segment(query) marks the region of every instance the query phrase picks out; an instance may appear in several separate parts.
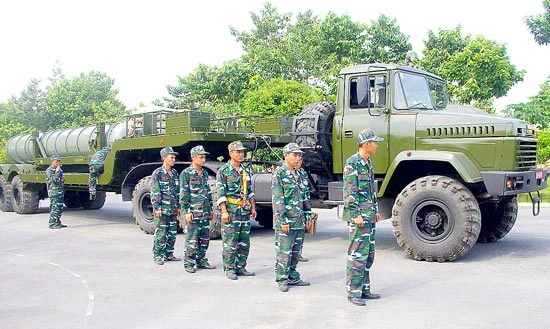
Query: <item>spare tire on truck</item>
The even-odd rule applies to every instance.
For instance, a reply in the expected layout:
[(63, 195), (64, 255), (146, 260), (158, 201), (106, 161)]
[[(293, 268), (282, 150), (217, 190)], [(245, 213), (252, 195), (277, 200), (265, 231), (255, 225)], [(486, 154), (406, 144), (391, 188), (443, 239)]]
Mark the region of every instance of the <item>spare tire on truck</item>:
[(295, 142), (301, 147), (304, 152), (304, 165), (311, 173), (326, 173), (326, 168), (330, 169), (329, 172), (332, 172), (332, 125), (336, 107), (334, 103), (327, 101), (323, 101), (307, 105), (295, 119), (293, 126), (293, 134), (295, 138)]

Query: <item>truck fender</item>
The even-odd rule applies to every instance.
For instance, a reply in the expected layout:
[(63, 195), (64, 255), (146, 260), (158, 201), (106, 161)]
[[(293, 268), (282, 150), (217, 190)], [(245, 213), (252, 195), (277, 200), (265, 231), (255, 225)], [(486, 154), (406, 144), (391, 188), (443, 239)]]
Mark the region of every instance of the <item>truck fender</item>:
[(445, 162), (450, 164), (460, 176), (465, 183), (472, 183), (481, 182), (482, 178), (479, 170), (467, 156), (462, 153), (454, 152), (431, 150), (411, 150), (400, 152), (394, 159), (387, 171), (381, 187), (379, 191), (379, 196), (383, 196), (386, 188), (390, 183), (392, 177), (395, 171), (401, 163), (408, 161), (422, 161)]

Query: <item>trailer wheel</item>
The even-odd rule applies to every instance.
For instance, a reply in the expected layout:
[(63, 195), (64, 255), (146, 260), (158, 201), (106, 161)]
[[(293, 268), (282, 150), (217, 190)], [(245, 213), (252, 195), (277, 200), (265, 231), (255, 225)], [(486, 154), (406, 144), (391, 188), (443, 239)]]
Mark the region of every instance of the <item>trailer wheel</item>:
[(214, 176), (210, 176), (208, 181), (210, 186), (213, 202), (213, 208), (214, 218), (210, 222), (209, 231), (209, 235), (210, 239), (217, 239), (221, 237), (222, 228), (221, 225), (221, 210), (217, 202), (218, 196), (219, 198), (218, 192), (216, 186), (216, 180)]
[(89, 197), (89, 192), (80, 191), (79, 194), (80, 203), (84, 210), (95, 210), (100, 209), (104, 206), (106, 199), (106, 192), (104, 191), (97, 191), (96, 193), (96, 197), (94, 200), (90, 200)]
[(82, 207), (79, 194), (77, 191), (66, 191), (64, 197), (64, 202), (66, 207), (70, 209), (72, 209)]
[(11, 201), (11, 187), (9, 183), (5, 181), (4, 177), (0, 174), (0, 210), (4, 212), (13, 212), (13, 209)]
[(152, 176), (146, 176), (138, 182), (134, 189), (132, 199), (132, 209), (133, 215), (136, 225), (138, 225), (142, 231), (148, 234), (152, 234), (155, 232), (156, 226), (154, 222), (154, 214), (150, 196), (152, 188)]
[(399, 245), (404, 248), (407, 255), (417, 260), (436, 261), (440, 262), (453, 261), (467, 254), (479, 237), (481, 217), (479, 206), (476, 199), (468, 189), (460, 183), (452, 178), (441, 176), (426, 176), (416, 180), (404, 188), (397, 197), (392, 210), (392, 222), (394, 234)]
[(32, 190), (25, 190), (23, 182), (19, 176), (15, 176), (12, 180), (11, 187), (11, 203), (15, 212), (19, 214), (30, 214), (34, 213), (38, 210), (39, 200), (39, 192)]
[(263, 207), (259, 206), (261, 207), (256, 207), (257, 216), (256, 221), (263, 227), (267, 229), (272, 229), (273, 227), (273, 212), (271, 207)]
[(480, 234), (477, 241), (483, 243), (491, 243), (499, 240), (508, 234), (516, 222), (518, 210), (517, 199), (514, 197), (501, 198), (498, 202), (487, 202), (480, 205), (481, 213), (481, 227)]

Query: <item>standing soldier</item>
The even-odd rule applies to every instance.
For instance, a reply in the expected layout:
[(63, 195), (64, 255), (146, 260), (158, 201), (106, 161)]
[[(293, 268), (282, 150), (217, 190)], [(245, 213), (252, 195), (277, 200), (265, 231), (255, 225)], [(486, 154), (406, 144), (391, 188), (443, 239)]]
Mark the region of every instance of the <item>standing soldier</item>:
[(360, 306), (366, 306), (366, 299), (379, 299), (380, 295), (371, 292), (369, 271), (373, 263), (375, 252), (375, 225), (381, 218), (378, 208), (374, 178), (373, 165), (370, 158), (377, 150), (379, 141), (383, 141), (383, 138), (377, 136), (372, 129), (364, 129), (358, 134), (357, 141), (359, 149), (357, 153), (349, 157), (346, 162), (343, 174), (343, 193), (344, 207), (343, 220), (348, 222), (349, 243), (346, 271), (346, 284), (348, 299), (351, 303)]
[(244, 160), (244, 152), (246, 149), (240, 141), (234, 141), (228, 145), (230, 160), (218, 170), (216, 179), (219, 196), (217, 203), (221, 207), (223, 227), (222, 228), (222, 238), (223, 246), (222, 261), (224, 270), (227, 277), (232, 280), (238, 280), (237, 276), (254, 276), (255, 272), (248, 272), (245, 267), (246, 265), (250, 247), (250, 218), (256, 218), (256, 214), (254, 196), (251, 185), (250, 173), (241, 165)]
[[(308, 203), (308, 210), (304, 210), (304, 215), (306, 219), (306, 222), (310, 220), (318, 214), (312, 212), (311, 209), (310, 191), (308, 174), (302, 167), (303, 161), (303, 157), (299, 157), (297, 166), (296, 167), (296, 172), (299, 182), (300, 188), (303, 194), (302, 199)], [(303, 244), (305, 236), (305, 229), (302, 235), (302, 243), (300, 248), (300, 252), (299, 261), (304, 262), (308, 262), (308, 258), (302, 256), (302, 252), (303, 248)]]
[(186, 225), (187, 230), (185, 238), (186, 244), (184, 263), (185, 270), (190, 273), (195, 273), (196, 269), (195, 266), (200, 269), (215, 269), (215, 266), (209, 264), (208, 260), (205, 256), (209, 245), (209, 226), (210, 222), (213, 218), (212, 205), (212, 197), (210, 187), (208, 181), (208, 173), (203, 168), (208, 153), (201, 144), (192, 148), (190, 152), (193, 163), (180, 174), (180, 202)]
[(181, 210), (179, 200), (179, 179), (177, 170), (173, 168), (177, 153), (170, 147), (165, 147), (159, 152), (163, 161), (163, 165), (152, 172), (152, 183), (151, 200), (153, 208), (156, 227), (154, 239), (153, 252), (154, 262), (159, 265), (163, 265), (165, 261), (181, 261), (181, 259), (173, 255), (177, 231), (177, 217), (181, 215)]
[(105, 146), (95, 153), (92, 157), (89, 164), (89, 196), (90, 200), (95, 200), (96, 196), (96, 188), (98, 180), (98, 176), (103, 172), (105, 159), (111, 148), (111, 144)]
[(60, 158), (56, 155), (51, 156), (51, 164), (45, 172), (47, 188), (50, 201), (50, 208), (49, 229), (58, 229), (65, 228), (66, 225), (61, 224), (60, 218), (62, 214), (64, 202), (64, 185), (63, 170), (61, 169)]
[(273, 173), (272, 180), (272, 192), (273, 194), (272, 203), (274, 218), (276, 260), (275, 265), (276, 279), (280, 292), (288, 292), (289, 285), (302, 286), (310, 286), (309, 282), (301, 280), (299, 272), (296, 269), (299, 259), (305, 228), (309, 228), (310, 223), (309, 218), (311, 211), (311, 204), (305, 197), (307, 192), (303, 191), (302, 179), (297, 172), (296, 168), (303, 153), (296, 143), (290, 143), (283, 148), (284, 158), (284, 163)]

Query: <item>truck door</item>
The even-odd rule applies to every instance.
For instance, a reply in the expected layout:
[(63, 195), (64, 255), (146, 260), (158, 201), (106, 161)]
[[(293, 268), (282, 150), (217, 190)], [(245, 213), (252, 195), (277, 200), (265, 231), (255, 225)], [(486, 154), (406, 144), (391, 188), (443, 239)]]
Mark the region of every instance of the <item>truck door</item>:
[(384, 141), (379, 142), (379, 147), (372, 159), (374, 163), (375, 173), (385, 173), (389, 163), (389, 125), (390, 117), (387, 104), (388, 94), (388, 71), (359, 75), (348, 76), (345, 84), (348, 88), (343, 100), (344, 102), (342, 124), (342, 155), (343, 163), (351, 155), (357, 151), (357, 136), (360, 131), (367, 128), (373, 129), (377, 135), (384, 138)]

